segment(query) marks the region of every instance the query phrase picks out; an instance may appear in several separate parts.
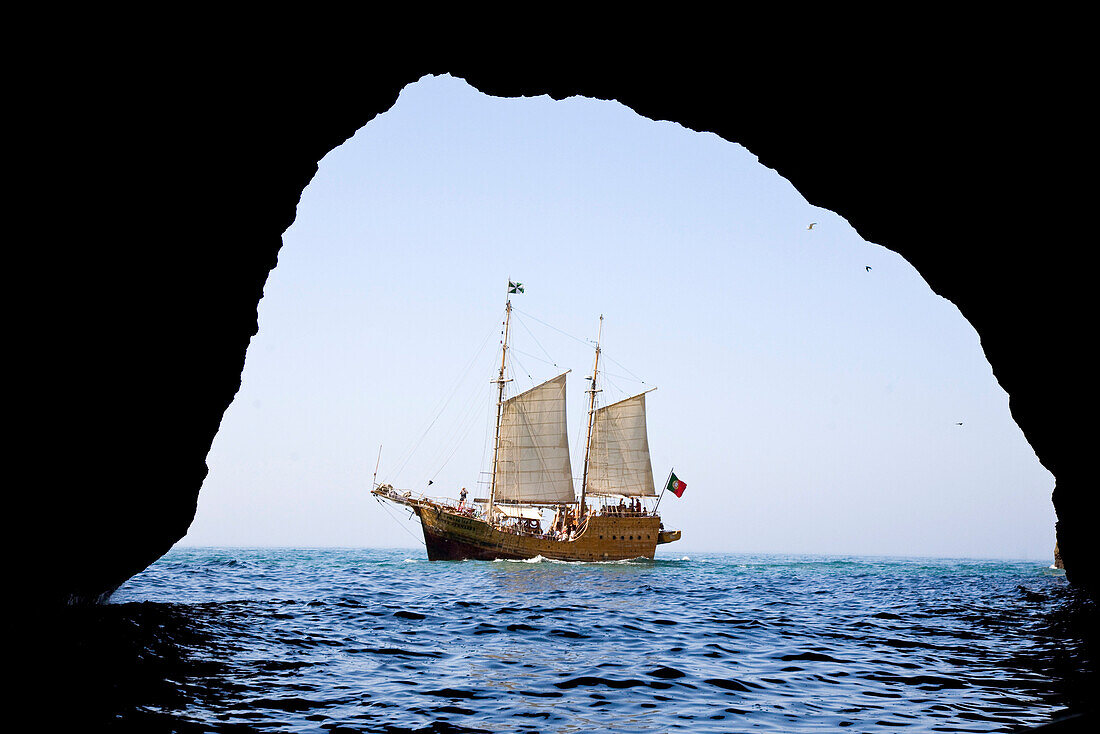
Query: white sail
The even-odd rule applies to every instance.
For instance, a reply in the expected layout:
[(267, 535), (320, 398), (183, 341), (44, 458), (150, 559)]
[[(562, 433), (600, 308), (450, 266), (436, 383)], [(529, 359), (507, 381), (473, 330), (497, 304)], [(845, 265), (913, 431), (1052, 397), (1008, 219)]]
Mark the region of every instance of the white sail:
[(646, 421), (645, 393), (638, 395), (595, 410), (590, 442), (588, 475), (586, 493), (599, 495), (656, 496), (648, 444)]
[(494, 502), (544, 503), (571, 503), (575, 501), (570, 462), (566, 421), (566, 374), (562, 374), (504, 402), (501, 415), (499, 446), (497, 452), (494, 481)]

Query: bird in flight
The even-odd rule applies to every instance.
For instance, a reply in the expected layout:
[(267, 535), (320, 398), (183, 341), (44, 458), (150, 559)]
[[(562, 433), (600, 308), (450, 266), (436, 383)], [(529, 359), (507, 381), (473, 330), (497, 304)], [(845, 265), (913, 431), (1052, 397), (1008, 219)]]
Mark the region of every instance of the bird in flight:
[(871, 266), (865, 266), (865, 270), (869, 272), (870, 271), (872, 270)]
[(813, 222), (808, 225), (807, 230), (812, 230), (812, 229), (817, 223), (815, 222)]
[(957, 422), (956, 425), (961, 426), (964, 424), (961, 422)]

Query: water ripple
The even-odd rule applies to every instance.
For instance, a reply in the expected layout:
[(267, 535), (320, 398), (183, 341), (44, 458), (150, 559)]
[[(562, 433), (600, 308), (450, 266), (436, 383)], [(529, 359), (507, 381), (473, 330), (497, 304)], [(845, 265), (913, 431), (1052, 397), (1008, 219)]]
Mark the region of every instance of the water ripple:
[(130, 582), (103, 608), (67, 610), (55, 642), (67, 671), (57, 694), (89, 724), (116, 731), (245, 732), (345, 732), (604, 731), (643, 732), (761, 730), (787, 732), (830, 730), (1003, 731), (1048, 721), (1060, 712), (1089, 710), (1096, 688), (1095, 605), (1075, 596), (1061, 577), (1039, 563), (913, 559), (813, 558), (717, 555), (597, 564), (547, 562), (421, 563), (407, 551), (176, 549)]

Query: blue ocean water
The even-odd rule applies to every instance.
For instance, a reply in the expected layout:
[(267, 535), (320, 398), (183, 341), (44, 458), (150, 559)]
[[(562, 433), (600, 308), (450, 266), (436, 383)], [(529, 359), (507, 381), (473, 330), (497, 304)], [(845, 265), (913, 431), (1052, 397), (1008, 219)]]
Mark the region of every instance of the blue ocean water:
[(1092, 604), (1076, 597), (1060, 572), (1036, 562), (670, 553), (653, 561), (566, 563), (549, 561), (427, 562), (421, 549), (177, 549), (125, 584), (109, 602), (70, 620), (75, 663), (67, 668), (92, 680), (82, 705), (88, 718), (118, 730), (200, 732), (585, 732), (884, 731), (1008, 731), (1088, 706), (1095, 682)]

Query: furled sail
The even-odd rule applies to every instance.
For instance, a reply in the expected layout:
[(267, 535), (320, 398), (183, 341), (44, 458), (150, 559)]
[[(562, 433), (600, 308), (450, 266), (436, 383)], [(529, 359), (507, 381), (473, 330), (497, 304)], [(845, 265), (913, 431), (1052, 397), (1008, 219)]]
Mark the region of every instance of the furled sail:
[(496, 502), (542, 503), (571, 503), (575, 501), (570, 462), (566, 420), (566, 373), (503, 402), (494, 480)]
[(595, 410), (590, 442), (588, 475), (586, 493), (599, 495), (654, 496), (655, 492), (648, 442), (646, 423), (645, 393), (638, 395)]

